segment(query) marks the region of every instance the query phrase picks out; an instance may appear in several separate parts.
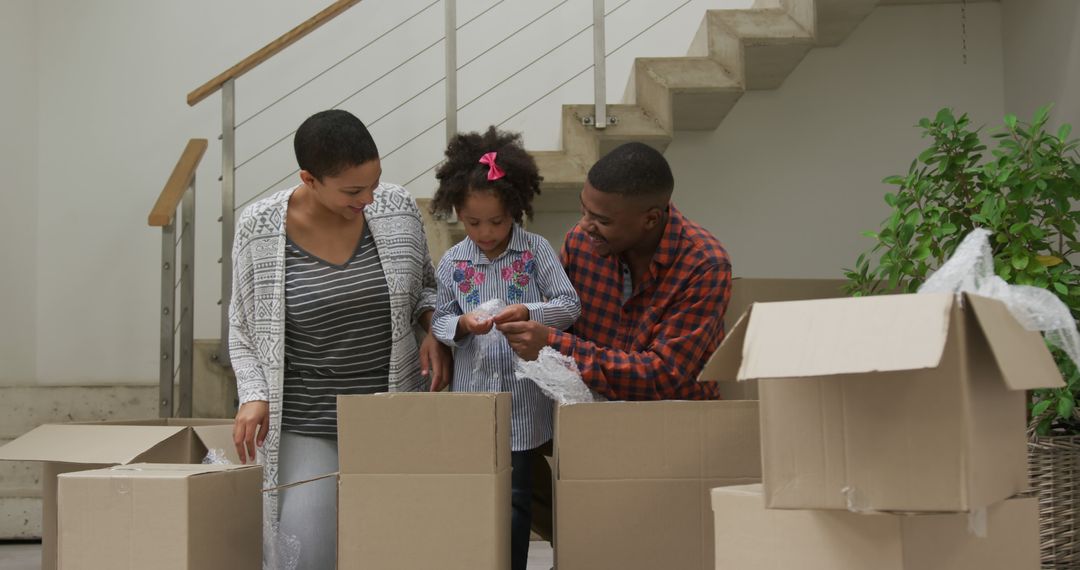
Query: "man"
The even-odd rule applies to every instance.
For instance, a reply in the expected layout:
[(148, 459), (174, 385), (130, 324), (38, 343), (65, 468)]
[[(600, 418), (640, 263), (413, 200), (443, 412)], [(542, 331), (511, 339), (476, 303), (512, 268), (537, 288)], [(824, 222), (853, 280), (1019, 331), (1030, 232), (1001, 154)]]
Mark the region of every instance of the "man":
[(499, 328), (522, 359), (534, 360), (541, 348), (548, 345), (576, 360), (584, 382), (598, 393), (612, 400), (718, 399), (715, 383), (698, 383), (696, 377), (723, 337), (723, 315), (730, 297), (731, 267), (726, 251), (711, 233), (688, 219), (670, 203), (674, 182), (670, 167), (660, 152), (642, 143), (626, 143), (603, 157), (591, 168), (581, 194), (582, 220), (567, 235), (561, 255), (567, 272), (583, 303), (581, 317), (568, 332), (560, 332), (533, 321), (500, 324)]

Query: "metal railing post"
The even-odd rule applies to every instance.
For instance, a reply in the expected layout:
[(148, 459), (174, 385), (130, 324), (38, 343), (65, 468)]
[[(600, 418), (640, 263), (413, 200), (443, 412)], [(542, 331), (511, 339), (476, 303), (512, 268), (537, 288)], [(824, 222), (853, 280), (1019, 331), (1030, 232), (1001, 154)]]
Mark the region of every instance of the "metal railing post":
[(448, 142), (458, 131), (457, 96), (457, 25), (456, 0), (444, 0), (445, 14), (445, 76), (446, 98), (446, 137)]
[(606, 104), (606, 68), (605, 33), (605, 0), (593, 0), (593, 34), (594, 86), (595, 111), (593, 124), (596, 129), (604, 129), (608, 124)]
[(194, 174), (189, 186), (184, 195), (182, 203), (181, 224), (182, 230), (181, 241), (180, 310), (180, 323), (179, 401), (176, 409), (176, 416), (185, 418), (193, 415), (193, 345), (194, 335), (193, 322), (194, 312), (195, 228), (195, 179)]
[(166, 418), (173, 416), (173, 383), (175, 348), (174, 308), (175, 302), (175, 270), (176, 244), (175, 239), (176, 225), (173, 221), (162, 228), (161, 271), (160, 343), (159, 366), (159, 417)]
[(231, 300), (232, 278), (232, 248), (235, 230), (235, 80), (231, 79), (222, 86), (222, 156), (221, 231), (222, 231), (220, 264), (221, 268), (220, 327), (220, 346), (217, 355), (218, 364), (230, 366), (228, 347), (229, 327), (229, 305)]

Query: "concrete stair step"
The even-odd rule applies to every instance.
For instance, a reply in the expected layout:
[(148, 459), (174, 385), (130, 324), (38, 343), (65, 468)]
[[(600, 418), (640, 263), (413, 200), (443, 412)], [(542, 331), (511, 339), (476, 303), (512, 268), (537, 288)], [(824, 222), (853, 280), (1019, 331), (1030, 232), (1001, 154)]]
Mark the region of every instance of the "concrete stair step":
[[(0, 461), (0, 497), (8, 496), (12, 497), (19, 496), (40, 496), (41, 476), (41, 465), (37, 462)], [(8, 443), (12, 439), (0, 439), (0, 446)]]
[(0, 439), (14, 439), (42, 424), (77, 421), (92, 421), (129, 418), (157, 417), (158, 413), (157, 400), (159, 388), (155, 385), (104, 385), (100, 386), (24, 386), (0, 387), (0, 401), (4, 402), (5, 413), (0, 415)]
[(41, 538), (42, 518), (42, 505), (40, 497), (0, 496), (0, 539), (7, 540), (28, 540)]
[(740, 84), (722, 64), (714, 59), (702, 57), (684, 57), (680, 58), (638, 58), (635, 64), (635, 86), (638, 104), (644, 108), (662, 124), (673, 130), (714, 130), (737, 102), (744, 92)]

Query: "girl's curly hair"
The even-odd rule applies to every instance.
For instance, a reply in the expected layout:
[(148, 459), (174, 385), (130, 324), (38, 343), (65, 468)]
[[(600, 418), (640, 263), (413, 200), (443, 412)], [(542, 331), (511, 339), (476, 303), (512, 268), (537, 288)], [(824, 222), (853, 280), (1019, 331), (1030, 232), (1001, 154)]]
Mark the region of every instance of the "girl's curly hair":
[[(492, 125), (482, 134), (477, 132), (459, 133), (450, 142), (445, 153), (446, 159), (435, 172), (439, 185), (431, 204), (431, 212), (438, 216), (446, 216), (461, 208), (470, 190), (484, 190), (494, 192), (516, 222), (521, 223), (524, 215), (531, 219), (533, 215), (532, 202), (534, 197), (540, 193), (541, 178), (534, 158), (523, 148), (521, 133), (499, 131)], [(489, 166), (478, 161), (488, 152), (497, 152), (495, 164), (506, 174), (497, 180), (488, 181)]]

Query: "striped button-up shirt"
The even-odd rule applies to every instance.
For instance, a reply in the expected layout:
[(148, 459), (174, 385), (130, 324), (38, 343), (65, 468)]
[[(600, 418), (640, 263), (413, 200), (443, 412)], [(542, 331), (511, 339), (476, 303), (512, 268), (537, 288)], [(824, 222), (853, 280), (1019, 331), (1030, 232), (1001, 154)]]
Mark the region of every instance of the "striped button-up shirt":
[(715, 383), (695, 381), (707, 358), (716, 350), (724, 335), (723, 318), (730, 296), (731, 266), (726, 252), (718, 240), (704, 228), (687, 219), (672, 204), (668, 222), (648, 271), (641, 283), (634, 283), (629, 300), (623, 301), (625, 278), (621, 261), (616, 256), (604, 257), (597, 254), (579, 226), (568, 232), (562, 252), (566, 272), (579, 291), (583, 308), (582, 316), (569, 332), (551, 331), (547, 344), (577, 361), (584, 383), (607, 398), (620, 400), (699, 399), (719, 399)]
[(513, 352), (505, 338), (495, 330), (488, 334), (497, 335), (491, 342), (482, 342), (471, 334), (455, 341), (460, 316), (473, 310), (482, 303), (494, 299), (502, 299), (507, 305), (523, 304), (529, 309), (529, 318), (558, 330), (565, 330), (579, 317), (581, 304), (549, 242), (541, 236), (526, 231), (515, 224), (507, 250), (495, 260), (489, 260), (468, 237), (450, 249), (442, 258), (437, 273), (438, 286), (437, 305), (432, 324), (432, 332), (442, 343), (455, 348), (454, 373), (451, 390), (466, 392), (510, 392), (512, 396), (512, 450), (521, 451), (535, 448), (551, 439), (553, 404), (531, 380), (516, 377)]

